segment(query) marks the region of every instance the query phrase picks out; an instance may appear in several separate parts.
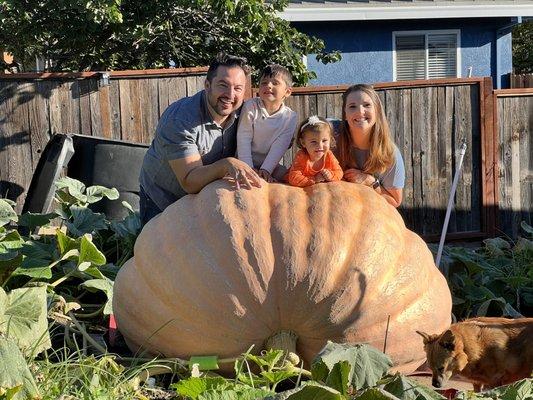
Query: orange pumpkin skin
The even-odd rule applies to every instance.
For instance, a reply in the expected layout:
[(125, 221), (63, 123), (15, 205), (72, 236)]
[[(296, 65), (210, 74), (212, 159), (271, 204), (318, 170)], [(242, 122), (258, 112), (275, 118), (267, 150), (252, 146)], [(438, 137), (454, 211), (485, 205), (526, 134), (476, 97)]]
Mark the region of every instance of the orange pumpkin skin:
[(278, 184), (265, 184), (259, 189), (234, 191), (225, 180), (210, 183), (199, 194), (183, 197), (145, 226), (135, 245), (135, 255), (120, 271), (115, 281), (113, 305), (118, 327), (132, 349), (141, 348), (170, 357), (188, 357), (196, 355), (238, 356), (253, 344), (257, 352), (269, 336), (281, 330), (289, 330), (298, 334), (297, 351), (308, 364), (328, 340), (339, 342), (366, 342), (383, 351), (387, 320), (390, 315), (386, 352), (392, 358), (396, 370), (407, 372), (414, 370), (425, 358), (422, 342), (415, 331), (440, 332), (450, 325), (451, 296), (445, 279), (435, 266), (432, 255), (420, 237), (406, 228), (400, 214), (372, 189), (356, 184), (341, 182), (315, 185), (304, 189)]

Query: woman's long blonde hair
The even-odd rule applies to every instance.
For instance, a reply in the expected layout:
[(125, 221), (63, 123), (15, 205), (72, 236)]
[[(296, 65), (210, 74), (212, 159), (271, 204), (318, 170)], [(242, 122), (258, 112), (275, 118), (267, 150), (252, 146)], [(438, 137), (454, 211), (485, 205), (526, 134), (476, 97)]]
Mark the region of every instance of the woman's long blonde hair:
[[(356, 167), (362, 168), (363, 172), (371, 174), (382, 173), (394, 163), (394, 144), (392, 140), (390, 130), (381, 101), (375, 90), (370, 85), (362, 84), (357, 84), (350, 87), (343, 93), (342, 114), (342, 122), (337, 142), (339, 159), (339, 163), (343, 170)], [(350, 94), (359, 91), (366, 93), (372, 100), (376, 109), (376, 121), (374, 126), (370, 135), (370, 141), (369, 156), (364, 166), (356, 166), (352, 154), (351, 149), (353, 145), (348, 124), (347, 125), (345, 108), (346, 110), (347, 99)]]

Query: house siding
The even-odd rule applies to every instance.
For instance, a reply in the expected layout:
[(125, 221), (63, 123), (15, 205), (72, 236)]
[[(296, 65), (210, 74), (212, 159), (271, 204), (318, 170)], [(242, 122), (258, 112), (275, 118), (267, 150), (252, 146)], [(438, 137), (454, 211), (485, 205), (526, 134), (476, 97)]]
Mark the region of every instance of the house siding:
[[(293, 25), (299, 30), (324, 40), (327, 51), (337, 50), (342, 53), (342, 61), (325, 65), (317, 61), (313, 54), (307, 57), (308, 68), (317, 74), (317, 79), (310, 81), (311, 85), (324, 85), (347, 84), (359, 82), (370, 83), (393, 81), (392, 32), (397, 31), (460, 29), (461, 33), (460, 41), (461, 47), (461, 77), (468, 77), (468, 68), (472, 65), (472, 76), (493, 76), (494, 87), (498, 87), (497, 75), (504, 78), (502, 87), (507, 87), (507, 75), (512, 69), (511, 33), (509, 29), (499, 31), (511, 23), (511, 18), (499, 18), (483, 19), (449, 19), (394, 21), (293, 22)], [(496, 57), (496, 48), (500, 52), (498, 61)]]

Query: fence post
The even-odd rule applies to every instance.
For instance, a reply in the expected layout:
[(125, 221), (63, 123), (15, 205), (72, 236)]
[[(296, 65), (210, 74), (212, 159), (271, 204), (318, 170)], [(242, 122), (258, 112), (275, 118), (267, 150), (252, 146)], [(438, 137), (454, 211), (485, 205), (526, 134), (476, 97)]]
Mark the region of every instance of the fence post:
[(495, 125), (496, 112), (494, 98), (492, 77), (485, 77), (482, 82), (481, 91), (482, 95), (480, 96), (482, 100), (480, 116), (481, 120), (481, 149), (482, 163), (481, 167), (482, 175), (482, 195), (483, 215), (484, 219), (483, 224), (485, 233), (489, 236), (494, 236), (496, 231), (496, 221), (498, 210), (497, 191), (497, 181), (498, 177), (497, 170), (498, 162), (497, 133)]

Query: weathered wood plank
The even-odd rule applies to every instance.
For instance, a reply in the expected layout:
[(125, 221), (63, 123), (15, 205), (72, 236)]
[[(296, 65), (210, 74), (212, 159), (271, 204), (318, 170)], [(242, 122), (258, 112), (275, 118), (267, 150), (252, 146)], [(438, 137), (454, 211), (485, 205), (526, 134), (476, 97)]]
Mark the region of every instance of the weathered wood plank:
[(455, 117), (454, 132), (455, 130), (454, 141), (455, 165), (458, 166), (459, 151), (456, 151), (460, 148), (462, 140), (466, 140), (467, 146), (467, 150), (463, 162), (461, 172), (461, 178), (458, 183), (456, 194), (456, 223), (458, 231), (469, 231), (471, 224), (471, 194), (472, 172), (472, 154), (473, 150), (472, 145), (470, 111), (471, 113), (470, 100), (470, 87), (466, 86), (458, 86), (454, 88), (454, 101)]
[(41, 154), (50, 138), (49, 111), (48, 97), (50, 94), (53, 82), (47, 81), (38, 81), (33, 83), (33, 96), (32, 101), (29, 102), (29, 116), (31, 148), (31, 159), (32, 171), (34, 171), (40, 158)]
[(425, 201), (424, 204), (424, 234), (435, 234), (439, 233), (444, 219), (440, 214), (439, 210), (442, 206), (441, 199), (439, 193), (439, 181), (438, 172), (440, 166), (435, 156), (438, 152), (438, 128), (437, 124), (438, 100), (436, 87), (428, 87), (426, 90), (426, 102), (425, 113), (426, 111), (425, 125), (427, 141), (425, 142), (426, 147), (423, 151), (422, 164), (422, 182), (424, 186)]
[(189, 76), (185, 78), (185, 79), (187, 91), (187, 95), (188, 97), (192, 96), (198, 92), (198, 84), (196, 76)]
[[(440, 225), (438, 230), (442, 230), (442, 226), (444, 222), (447, 205), (452, 185), (453, 176), (452, 161), (453, 150), (452, 145), (453, 113), (453, 91), (446, 87), (437, 87), (437, 136), (438, 144), (436, 157), (438, 169), (436, 174), (438, 182), (437, 192), (439, 208), (438, 219)], [(450, 219), (447, 231), (451, 233), (456, 232), (455, 219), (455, 212), (453, 212)]]
[(471, 223), (469, 230), (474, 231), (478, 231), (482, 229), (483, 212), (482, 205), (482, 182), (481, 165), (482, 161), (481, 156), (482, 148), (481, 137), (480, 114), (480, 100), (481, 102), (480, 85), (475, 86), (470, 86), (470, 94), (468, 103), (470, 108), (469, 116), (470, 126), (472, 151), (470, 152), (471, 158), (471, 176), (470, 199)]
[(521, 210), (520, 221), (524, 221), (533, 227), (533, 158), (532, 154), (533, 138), (533, 96), (526, 98), (517, 98), (516, 100), (519, 105), (518, 119), (521, 123), (522, 127), (520, 138), (520, 208)]
[[(406, 184), (403, 191), (403, 197), (402, 204), (399, 210), (402, 215), (407, 226), (412, 229), (413, 223), (413, 214), (412, 210), (413, 206), (412, 183), (412, 171), (409, 163), (405, 161), (411, 159), (410, 137), (411, 135), (409, 121), (410, 123), (410, 92), (405, 90), (397, 89), (395, 90), (388, 90), (384, 92), (385, 113), (389, 124), (392, 137), (402, 156), (406, 170)], [(408, 113), (406, 118), (406, 111)]]
[(157, 84), (158, 96), (158, 113), (160, 117), (169, 105), (169, 84), (170, 78), (161, 78), (156, 80)]
[(109, 106), (111, 121), (111, 139), (122, 139), (122, 133), (123, 129), (122, 124), (121, 108), (120, 89), (120, 80), (110, 79), (109, 92)]
[(424, 187), (422, 182), (423, 176), (422, 172), (423, 164), (423, 152), (426, 146), (427, 139), (425, 138), (426, 132), (423, 122), (420, 117), (424, 113), (425, 97), (425, 93), (423, 88), (414, 88), (411, 93), (412, 99), (411, 121), (412, 135), (412, 149), (411, 162), (413, 170), (413, 206), (414, 228), (416, 232), (424, 233), (425, 227), (423, 227), (425, 199)]
[(79, 95), (79, 81), (74, 81), (72, 82), (65, 82), (58, 87), (59, 93), (59, 98), (61, 127), (62, 131), (59, 133), (80, 133), (80, 118)]
[[(323, 116), (327, 117), (327, 99), (325, 94), (317, 94), (316, 97), (317, 111), (317, 115)], [(339, 116), (334, 118), (341, 118), (340, 114)]]
[(12, 96), (3, 99), (3, 126), (6, 139), (4, 143), (8, 146), (2, 148), (2, 153), (7, 152), (7, 161), (2, 167), (6, 169), (6, 197), (17, 202), (16, 211), (20, 214), (26, 195), (26, 191), (30, 184), (32, 175), (31, 158), (31, 147), (29, 113), (29, 109), (28, 104), (33, 96), (33, 92), (32, 83), (20, 83), (12, 88)]
[(142, 142), (141, 123), (141, 115), (139, 99), (139, 87), (137, 78), (132, 80), (124, 80), (120, 81), (120, 103), (121, 125), (122, 130), (120, 139), (129, 141), (138, 142)]
[(142, 83), (140, 79), (134, 79), (130, 81), (130, 103), (131, 107), (130, 112), (130, 117), (133, 129), (131, 133), (126, 133), (125, 136), (123, 131), (123, 137), (124, 139), (139, 143), (142, 142), (142, 127), (143, 129), (142, 120), (143, 106), (141, 106), (141, 92), (147, 88), (142, 87)]
[(87, 79), (78, 81), (78, 91), (79, 103), (80, 133), (84, 135), (92, 135), (92, 128), (90, 98), (90, 94), (94, 87), (92, 83), (96, 81), (92, 79)]
[(158, 96), (158, 90), (157, 79), (149, 78), (151, 79), (146, 79), (140, 80), (140, 102), (139, 101), (141, 112), (141, 124), (142, 142), (150, 144), (154, 136), (159, 117)]
[(168, 83), (169, 85), (168, 91), (169, 105), (178, 100), (184, 97), (188, 97), (187, 87), (187, 83), (185, 79), (181, 78), (171, 78)]

